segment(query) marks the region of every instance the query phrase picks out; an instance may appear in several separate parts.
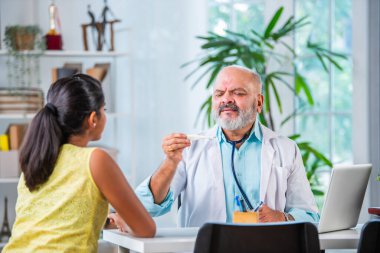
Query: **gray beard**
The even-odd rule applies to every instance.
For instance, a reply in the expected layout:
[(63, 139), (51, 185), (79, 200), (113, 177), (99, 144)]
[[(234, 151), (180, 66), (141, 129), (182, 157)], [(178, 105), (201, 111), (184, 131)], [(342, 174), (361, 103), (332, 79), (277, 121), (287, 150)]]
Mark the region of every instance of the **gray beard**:
[(234, 119), (225, 119), (221, 118), (219, 114), (219, 110), (212, 109), (212, 113), (213, 117), (217, 124), (222, 128), (228, 130), (238, 130), (243, 128), (249, 124), (253, 124), (255, 120), (256, 116), (256, 106), (253, 106), (246, 110), (239, 110), (238, 112), (238, 116)]

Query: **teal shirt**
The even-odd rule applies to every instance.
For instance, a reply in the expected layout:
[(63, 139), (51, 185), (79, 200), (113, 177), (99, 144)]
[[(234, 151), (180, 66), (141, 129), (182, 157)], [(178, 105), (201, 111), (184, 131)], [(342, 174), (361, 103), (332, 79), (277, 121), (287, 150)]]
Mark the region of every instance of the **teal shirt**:
[[(260, 200), (261, 157), (262, 141), (262, 133), (260, 123), (255, 123), (249, 136), (240, 147), (241, 148), (235, 150), (234, 159), (234, 164), (236, 175), (251, 204), (255, 207), (259, 204)], [(242, 196), (235, 182), (232, 171), (231, 162), (232, 145), (228, 143), (222, 129), (219, 127), (217, 131), (217, 136), (220, 145), (225, 193), (226, 209), (227, 218), (226, 222), (232, 222), (232, 216), (233, 212), (239, 210), (235, 200), (235, 196)], [(316, 213), (295, 208), (290, 209), (285, 211), (292, 215), (296, 221), (307, 221), (314, 222), (319, 220), (319, 215)]]
[[(259, 195), (261, 171), (261, 160), (262, 134), (259, 125), (255, 123), (248, 138), (243, 143), (240, 148), (235, 150), (234, 159), (234, 165), (237, 178), (242, 188), (245, 192), (252, 206), (254, 207), (260, 202)], [(219, 127), (217, 131), (217, 137), (219, 141), (221, 153), (225, 194), (227, 222), (232, 222), (232, 213), (239, 210), (235, 200), (235, 196), (243, 197), (234, 179), (231, 164), (232, 145), (228, 143), (222, 129)]]

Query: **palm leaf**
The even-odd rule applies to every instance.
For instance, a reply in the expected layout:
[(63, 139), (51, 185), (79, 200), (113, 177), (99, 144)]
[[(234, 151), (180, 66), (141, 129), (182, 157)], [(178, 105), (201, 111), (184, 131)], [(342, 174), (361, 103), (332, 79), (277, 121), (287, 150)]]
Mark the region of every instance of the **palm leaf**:
[(280, 112), (282, 115), (283, 110), (282, 112), (282, 105), (281, 100), (276, 87), (273, 81), (274, 80), (270, 80), (269, 82), (271, 85), (273, 92), (275, 96), (276, 101)]
[(301, 75), (296, 71), (295, 74), (295, 88), (296, 94), (300, 94), (300, 91), (303, 90), (307, 98), (307, 100), (310, 105), (314, 105), (314, 101), (312, 96), (311, 91), (303, 76)]
[(270, 21), (266, 29), (265, 30), (264, 34), (264, 38), (269, 38), (270, 35), (272, 31), (276, 25), (284, 9), (283, 7), (280, 7), (276, 12)]
[(318, 196), (323, 196), (324, 194), (324, 192), (320, 190), (314, 189), (316, 188), (312, 188), (313, 195)]
[(221, 69), (224, 65), (222, 64), (218, 64), (220, 65), (214, 66), (214, 70), (213, 70), (206, 86), (207, 89), (211, 86), (215, 79), (217, 75)]

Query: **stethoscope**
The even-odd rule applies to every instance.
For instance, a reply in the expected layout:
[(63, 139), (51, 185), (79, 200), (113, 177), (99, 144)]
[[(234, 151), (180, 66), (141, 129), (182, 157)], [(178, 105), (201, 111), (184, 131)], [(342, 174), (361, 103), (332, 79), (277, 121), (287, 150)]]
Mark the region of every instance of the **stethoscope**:
[(232, 145), (231, 161), (231, 165), (234, 178), (234, 179), (239, 190), (243, 198), (249, 209), (250, 210), (254, 210), (254, 209), (246, 194), (238, 180), (236, 174), (234, 164), (234, 154), (236, 146), (236, 144), (242, 143), (244, 141), (248, 138), (248, 134), (245, 134), (243, 138), (237, 141), (232, 141), (228, 140), (226, 141)]

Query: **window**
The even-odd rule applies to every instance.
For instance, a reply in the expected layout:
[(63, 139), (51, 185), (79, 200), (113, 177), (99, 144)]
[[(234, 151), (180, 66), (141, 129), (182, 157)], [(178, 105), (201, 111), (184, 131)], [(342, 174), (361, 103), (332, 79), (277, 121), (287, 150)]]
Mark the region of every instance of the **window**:
[[(335, 164), (352, 162), (353, 157), (352, 152), (352, 69), (351, 51), (352, 31), (351, 25), (352, 17), (352, 2), (344, 0), (288, 0), (283, 3), (294, 7), (294, 14), (297, 19), (306, 15), (312, 24), (304, 28), (294, 35), (294, 44), (297, 52), (303, 60), (298, 70), (308, 79), (314, 97), (315, 105), (309, 109), (297, 101), (295, 104), (301, 113), (295, 118), (293, 128), (296, 133), (302, 133), (302, 138), (312, 142), (313, 146), (321, 152)], [(219, 34), (224, 34), (224, 28), (241, 33), (248, 33), (253, 25), (262, 31), (265, 27), (264, 22), (274, 14), (275, 8), (269, 8), (265, 13), (265, 5), (269, 1), (239, 0), (209, 0), (209, 30)], [(309, 38), (326, 48), (340, 53), (344, 53), (348, 56), (348, 60), (342, 60), (338, 62), (344, 70), (340, 72), (333, 64), (327, 65), (329, 73), (325, 72), (315, 56), (308, 54), (304, 47)]]
[(251, 27), (263, 27), (264, 21), (264, 0), (247, 0), (243, 1), (233, 0), (210, 0), (209, 3), (209, 30), (214, 32), (218, 34), (224, 34), (224, 29), (230, 30), (243, 33), (247, 33)]
[[(313, 145), (331, 159), (334, 164), (341, 163), (352, 162), (352, 116), (352, 69), (351, 50), (352, 32), (351, 23), (352, 19), (351, 10), (351, 1), (331, 0), (309, 0), (307, 1), (295, 0), (295, 17), (299, 18), (307, 15), (312, 23), (317, 25), (307, 26), (300, 32), (295, 35), (295, 43), (297, 52), (303, 59), (304, 64), (300, 66), (300, 70), (307, 79), (313, 84), (311, 88), (313, 92), (315, 103), (314, 107), (305, 109), (296, 119), (295, 124), (295, 131), (301, 133), (304, 139), (313, 140)], [(309, 37), (316, 42), (320, 42), (324, 47), (337, 52), (346, 54), (349, 60), (343, 60), (338, 62), (342, 67), (344, 71), (341, 71), (332, 64), (328, 65), (329, 73), (326, 73), (316, 57), (307, 54), (306, 50), (300, 45), (306, 45), (306, 42)], [(315, 12), (316, 9), (326, 11), (321, 11)]]

